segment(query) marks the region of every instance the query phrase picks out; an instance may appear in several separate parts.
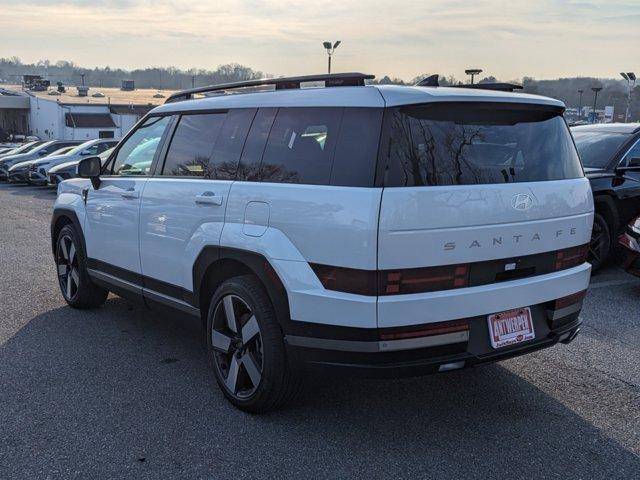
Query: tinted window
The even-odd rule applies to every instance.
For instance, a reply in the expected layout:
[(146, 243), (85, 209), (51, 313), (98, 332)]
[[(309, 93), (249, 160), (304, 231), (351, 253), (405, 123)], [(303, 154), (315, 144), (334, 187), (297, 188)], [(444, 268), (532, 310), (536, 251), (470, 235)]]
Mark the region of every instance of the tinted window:
[(383, 109), (363, 108), (345, 108), (343, 115), (331, 173), (330, 185), (370, 187), (374, 185), (375, 168), (383, 113)]
[(269, 135), (273, 123), (278, 110), (277, 108), (261, 108), (257, 112), (243, 149), (237, 175), (237, 180), (255, 181), (259, 180), (260, 165), (263, 154)]
[(260, 172), (260, 180), (267, 182), (316, 184), (329, 184), (333, 157), (339, 131), (342, 108), (281, 108), (278, 113), (271, 129), (263, 157)]
[(630, 160), (634, 158), (640, 158), (640, 140), (638, 140), (625, 155), (621, 163), (621, 166), (628, 166)]
[(385, 118), (385, 136), (382, 154), (384, 185), (390, 186), (453, 185), (486, 184), (556, 180), (583, 176), (576, 150), (567, 127), (559, 110), (529, 105), (511, 104), (441, 103), (422, 106), (414, 106), (388, 109)]
[(139, 127), (127, 139), (119, 148), (111, 169), (109, 169), (109, 173), (115, 175), (148, 175), (155, 155), (165, 131), (170, 122), (171, 117), (166, 117), (150, 117)]
[(212, 179), (235, 180), (238, 161), (252, 120), (256, 109), (236, 109), (227, 113), (182, 115), (169, 148), (162, 175), (198, 176)]
[(582, 162), (585, 167), (600, 168), (606, 167), (612, 160), (615, 154), (630, 137), (629, 134), (620, 133), (589, 131), (573, 130), (572, 133)]
[(213, 147), (222, 127), (225, 117), (225, 113), (216, 113), (213, 114), (182, 115), (180, 119), (169, 148), (162, 173), (162, 175), (195, 176), (211, 177), (213, 173), (213, 166), (209, 163)]

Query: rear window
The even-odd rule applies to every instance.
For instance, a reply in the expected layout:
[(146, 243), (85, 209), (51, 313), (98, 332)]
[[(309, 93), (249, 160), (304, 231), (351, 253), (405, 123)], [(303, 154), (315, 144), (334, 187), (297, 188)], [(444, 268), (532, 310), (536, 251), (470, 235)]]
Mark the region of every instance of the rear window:
[(385, 186), (422, 186), (492, 184), (557, 180), (582, 177), (583, 173), (576, 150), (560, 109), (533, 105), (484, 103), (440, 103), (387, 109), (386, 113), (380, 162), (382, 179)]
[(582, 162), (585, 167), (598, 168), (605, 168), (612, 160), (617, 151), (629, 140), (630, 134), (607, 132), (587, 131), (573, 130), (573, 136)]

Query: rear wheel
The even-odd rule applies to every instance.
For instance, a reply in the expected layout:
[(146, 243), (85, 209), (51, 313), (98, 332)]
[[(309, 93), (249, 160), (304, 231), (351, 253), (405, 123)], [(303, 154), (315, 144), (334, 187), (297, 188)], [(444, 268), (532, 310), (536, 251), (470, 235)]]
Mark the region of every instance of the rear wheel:
[(78, 233), (72, 225), (67, 225), (61, 229), (56, 242), (56, 251), (55, 258), (58, 280), (64, 299), (70, 306), (80, 309), (94, 308), (104, 304), (108, 295), (108, 291), (92, 283), (88, 275), (86, 265), (86, 259)]
[(296, 394), (298, 383), (297, 378), (289, 365), (285, 350), (283, 335), (276, 319), (275, 312), (268, 296), (259, 281), (251, 275), (245, 275), (232, 278), (224, 282), (214, 294), (208, 314), (207, 329), (207, 336), (209, 355), (217, 382), (224, 394), (236, 407), (249, 412), (262, 413), (276, 409), (286, 404)]
[(598, 270), (605, 263), (611, 252), (611, 230), (604, 216), (599, 213), (595, 213), (591, 239), (589, 247), (589, 260), (592, 265), (593, 270)]

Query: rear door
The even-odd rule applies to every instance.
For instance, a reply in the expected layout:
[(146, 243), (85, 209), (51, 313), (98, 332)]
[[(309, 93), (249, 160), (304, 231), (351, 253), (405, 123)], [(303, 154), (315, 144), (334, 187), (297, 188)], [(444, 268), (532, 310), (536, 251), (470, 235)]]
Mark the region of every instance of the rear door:
[(163, 163), (159, 164), (155, 175), (148, 181), (142, 198), (140, 226), (140, 259), (146, 287), (154, 292), (181, 299), (185, 291), (192, 291), (192, 268), (196, 258), (204, 246), (218, 244), (224, 223), (225, 211), (230, 188), (235, 177), (238, 163), (244, 142), (255, 113), (255, 109), (233, 109), (235, 110), (184, 114), (179, 117)]
[(154, 161), (157, 157), (171, 121), (171, 116), (150, 117), (122, 143), (103, 172), (99, 189), (89, 188), (87, 192), (85, 230), (87, 250), (91, 268), (122, 278), (138, 282), (141, 271), (140, 263), (138, 226), (141, 194)]
[[(521, 257), (588, 243), (592, 224), (592, 199), (589, 184), (584, 177), (571, 137), (559, 111), (533, 105), (452, 103), (390, 108), (386, 113), (379, 173), (385, 187), (381, 204), (379, 235), (378, 270), (388, 270), (435, 266), (451, 266), (500, 259), (513, 259), (514, 267), (494, 264), (495, 269), (520, 268)], [(391, 325), (395, 320), (380, 313), (378, 324), (382, 327)], [(543, 270), (534, 261), (522, 275)], [(492, 272), (482, 283), (497, 282), (499, 271)]]

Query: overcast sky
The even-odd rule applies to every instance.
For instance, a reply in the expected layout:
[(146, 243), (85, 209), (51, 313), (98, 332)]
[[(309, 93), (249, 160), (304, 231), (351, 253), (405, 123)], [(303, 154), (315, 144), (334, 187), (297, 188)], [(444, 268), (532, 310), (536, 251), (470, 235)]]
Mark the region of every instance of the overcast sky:
[(358, 0), (327, 1), (225, 0), (0, 0), (0, 57), (18, 56), (27, 63), (41, 59), (70, 60), (87, 67), (107, 65), (128, 68), (155, 66), (213, 68), (222, 63), (235, 62), (275, 75), (316, 73), (326, 70), (326, 57), (321, 45), (322, 40), (343, 41), (334, 58), (334, 71), (359, 71), (408, 79), (425, 72), (464, 77), (464, 68), (478, 67), (502, 80), (518, 79), (525, 75), (540, 78), (575, 76), (617, 77), (619, 71), (640, 70), (640, 0), (532, 0), (528, 1), (470, 0), (424, 0), (418, 1)]

